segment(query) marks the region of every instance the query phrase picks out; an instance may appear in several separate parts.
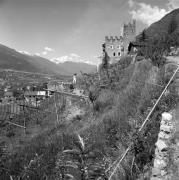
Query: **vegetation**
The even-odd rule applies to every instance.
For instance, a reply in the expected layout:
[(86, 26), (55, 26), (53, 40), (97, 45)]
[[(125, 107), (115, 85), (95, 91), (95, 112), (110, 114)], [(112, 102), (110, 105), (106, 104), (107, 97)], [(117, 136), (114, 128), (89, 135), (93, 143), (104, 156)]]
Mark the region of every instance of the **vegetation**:
[[(166, 57), (170, 52), (172, 47), (176, 48), (179, 47), (179, 37), (178, 22), (175, 17), (176, 15), (179, 11), (177, 10), (172, 13), (164, 18), (160, 21), (152, 25), (147, 29), (144, 29), (141, 34), (140, 33), (137, 37), (137, 42), (142, 45), (141, 46), (138, 53), (139, 56), (143, 56), (147, 59), (151, 60), (153, 64), (159, 67), (164, 65), (166, 61), (165, 55)], [(159, 26), (164, 26), (162, 27)]]
[(62, 152), (58, 157), (59, 159), (57, 162), (57, 167), (56, 165), (57, 170), (61, 173), (61, 179), (65, 179), (65, 177), (75, 177), (71, 174), (68, 174), (64, 172), (68, 172), (69, 169), (74, 169), (78, 171), (79, 171), (80, 177), (81, 180), (85, 180), (94, 179), (101, 177), (103, 179), (107, 179), (107, 177), (105, 175), (105, 169), (104, 164), (100, 163), (100, 161), (99, 161), (102, 156), (102, 152), (99, 151), (99, 146), (98, 149), (94, 145), (94, 144), (86, 146), (84, 141), (83, 138), (82, 139), (80, 135), (77, 135), (78, 139), (73, 141), (75, 142), (74, 143), (75, 149), (67, 149)]
[[(106, 169), (112, 165), (112, 162), (119, 157), (132, 141), (132, 150), (115, 174), (114, 179), (135, 179), (140, 174), (145, 174), (146, 170), (150, 169), (154, 153), (154, 144), (157, 138), (161, 112), (174, 106), (177, 102), (176, 96), (170, 95), (165, 96), (157, 107), (155, 111), (152, 115), (148, 125), (144, 129), (141, 134), (137, 133), (138, 129), (155, 101), (158, 97), (162, 89), (146, 82), (155, 71), (156, 77), (161, 85), (165, 85), (165, 79), (161, 80), (161, 70), (155, 68), (148, 62), (146, 61), (135, 64), (131, 64), (122, 69), (123, 65), (119, 64), (117, 68), (121, 68), (120, 73), (116, 73), (116, 78), (119, 81), (113, 79), (113, 76), (109, 76), (112, 80), (109, 80), (110, 84), (101, 89), (98, 85), (98, 92), (94, 101), (95, 121), (91, 121), (87, 126), (79, 126), (78, 130), (81, 135), (77, 135), (75, 131), (69, 131), (69, 125), (63, 123), (56, 128), (48, 131), (36, 137), (21, 149), (11, 155), (7, 155), (2, 163), (5, 170), (1, 172), (1, 178), (6, 177), (10, 179), (10, 175), (14, 179), (65, 179), (107, 179), (111, 171), (105, 172)], [(86, 121), (86, 117), (82, 117), (83, 125)], [(113, 72), (114, 70), (112, 66), (109, 71)], [(58, 131), (62, 133), (59, 134), (55, 133)], [(95, 85), (98, 82), (93, 81)]]
[[(49, 128), (28, 141), (11, 154), (4, 153), (5, 145), (0, 145), (0, 179), (14, 179), (31, 180), (35, 179), (42, 180), (46, 179), (51, 180), (77, 180), (79, 179), (84, 180), (93, 179), (100, 180), (107, 179), (116, 166), (115, 161), (122, 155), (129, 145), (131, 145), (131, 149), (117, 170), (114, 175), (113, 180), (119, 180), (149, 179), (151, 166), (153, 162), (155, 147), (155, 143), (157, 139), (160, 125), (161, 113), (173, 109), (179, 101), (179, 98), (175, 91), (174, 85), (170, 84), (170, 93), (164, 95), (159, 103), (151, 115), (148, 122), (139, 134), (139, 129), (169, 80), (173, 72), (173, 67), (165, 73), (165, 60), (164, 56), (169, 52), (171, 46), (178, 46), (173, 30), (171, 30), (176, 28), (171, 26), (170, 32), (172, 36), (163, 35), (159, 37), (150, 38), (146, 34), (146, 30), (142, 33), (140, 41), (148, 44), (139, 50), (139, 54), (144, 56), (145, 60), (136, 63), (132, 63), (132, 58), (129, 56), (122, 57), (120, 62), (114, 65), (110, 65), (108, 60), (109, 56), (105, 53), (101, 70), (101, 76), (99, 81), (98, 74), (83, 74), (79, 82), (79, 86), (84, 89), (86, 94), (88, 94), (90, 102), (82, 105), (86, 112), (78, 121), (61, 121), (57, 126)], [(61, 113), (68, 107), (63, 106)], [(73, 101), (71, 106), (75, 106)]]

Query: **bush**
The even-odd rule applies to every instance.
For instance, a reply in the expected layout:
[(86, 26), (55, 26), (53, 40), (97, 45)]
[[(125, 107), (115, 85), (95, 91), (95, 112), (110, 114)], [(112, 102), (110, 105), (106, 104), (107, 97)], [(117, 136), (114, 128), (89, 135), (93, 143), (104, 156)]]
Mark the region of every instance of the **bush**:
[(115, 94), (111, 91), (107, 89), (104, 89), (104, 91), (103, 89), (97, 98), (94, 104), (94, 109), (95, 111), (99, 111), (99, 112), (103, 110), (103, 112), (106, 108), (110, 109), (108, 108), (112, 108), (112, 107), (115, 103)]
[(127, 55), (121, 57), (119, 62), (118, 63), (121, 67), (121, 69), (125, 69), (126, 68), (131, 64), (132, 60), (133, 60), (131, 56)]

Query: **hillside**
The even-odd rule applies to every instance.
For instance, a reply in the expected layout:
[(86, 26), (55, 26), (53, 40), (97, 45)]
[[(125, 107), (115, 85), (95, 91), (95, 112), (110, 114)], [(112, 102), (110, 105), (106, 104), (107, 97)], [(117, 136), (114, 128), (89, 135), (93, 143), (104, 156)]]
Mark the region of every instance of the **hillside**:
[(150, 25), (149, 28), (146, 29), (145, 32), (148, 37), (152, 37), (164, 34), (166, 34), (170, 35), (175, 33), (179, 33), (179, 9), (176, 9), (166, 15), (160, 20)]
[(0, 67), (3, 69), (10, 69), (14, 70), (31, 72), (46, 73), (50, 73), (50, 74), (54, 73), (63, 74), (67, 74), (67, 72), (63, 69), (61, 67), (57, 67), (55, 64), (44, 58), (37, 56), (31, 56), (19, 53), (13, 49), (7, 47), (3, 45), (0, 45)]
[(44, 58), (39, 56), (33, 56), (29, 58), (27, 58), (28, 62), (29, 62), (40, 70), (40, 72), (49, 73), (49, 74), (52, 73), (64, 75), (68, 75), (69, 73), (62, 67), (55, 66), (57, 65), (47, 59)]
[[(79, 142), (83, 141), (85, 152), (86, 152), (84, 160), (87, 171), (91, 176), (95, 174), (94, 168), (100, 172), (95, 176), (101, 176), (102, 172), (105, 178), (101, 178), (106, 180), (109, 175), (105, 173), (115, 160), (122, 155), (124, 151), (132, 140), (134, 142), (133, 153), (127, 154), (125, 162), (117, 171), (114, 180), (138, 179), (139, 174), (143, 173), (143, 167), (149, 172), (152, 163), (155, 147), (155, 143), (157, 139), (160, 120), (160, 113), (171, 108), (168, 103), (173, 102), (169, 94), (162, 100), (161, 105), (157, 107), (151, 116), (148, 124), (143, 131), (141, 135), (135, 134), (153, 106), (153, 102), (159, 97), (165, 83), (160, 81), (165, 77), (162, 75), (163, 70), (153, 66), (151, 62), (144, 60), (134, 64), (121, 62), (109, 68), (108, 77), (104, 75), (101, 79), (101, 84), (106, 84), (105, 88), (99, 86), (98, 78), (92, 75), (85, 78), (81, 85), (85, 86), (87, 90), (91, 89), (91, 86), (95, 86), (92, 96), (94, 95), (94, 102), (93, 106), (79, 99), (75, 99), (67, 98), (72, 103), (66, 103), (67, 107), (61, 111), (60, 116), (61, 123), (56, 127), (56, 116), (48, 113), (50, 109), (44, 109), (43, 113), (39, 112), (35, 112), (34, 120), (27, 122), (27, 133), (26, 138), (29, 137), (29, 141), (21, 140), (20, 148), (14, 143), (20, 133), (19, 129), (11, 129), (15, 134), (8, 143), (13, 147), (13, 153), (10, 158), (8, 154), (3, 163), (4, 169), (8, 169), (14, 179), (23, 176), (32, 179), (37, 179), (41, 180), (45, 175), (49, 179), (60, 179), (62, 172), (60, 167), (68, 162), (74, 163), (76, 156), (69, 156), (63, 152), (69, 152), (72, 154), (73, 149), (79, 149)], [(79, 165), (74, 171), (67, 166), (64, 166), (65, 170), (77, 179), (82, 179), (80, 177), (83, 165), (80, 160)], [(31, 139), (30, 131), (33, 125), (36, 133)], [(4, 177), (9, 177), (5, 170), (0, 175), (0, 179)], [(23, 169), (34, 160), (33, 166), (28, 166), (28, 171)], [(84, 113), (75, 116), (74, 109)], [(37, 117), (40, 125), (35, 124), (30, 124), (30, 122), (36, 122)], [(132, 162), (139, 168), (131, 167)], [(81, 140), (75, 135), (79, 133)], [(154, 86), (159, 83), (162, 86)], [(82, 178), (85, 180), (91, 179), (89, 178)], [(25, 133), (22, 128), (21, 133)], [(93, 158), (88, 158), (91, 154)], [(105, 167), (101, 166), (105, 164)]]
[(34, 66), (29, 62), (26, 59), (29, 57), (24, 55), (23, 55), (14, 50), (2, 45), (0, 45), (0, 67), (4, 69), (10, 69), (21, 70), (25, 71), (34, 72), (38, 71), (38, 68)]
[(20, 53), (15, 50), (0, 44), (0, 68), (3, 69), (9, 69), (21, 71), (34, 72), (52, 74), (71, 75), (74, 73), (79, 73), (80, 71), (87, 72), (91, 72), (95, 70), (96, 68), (95, 66), (88, 64), (84, 63), (80, 63), (70, 62), (61, 63), (58, 65), (53, 62), (52, 62), (49, 60), (39, 56), (33, 56)]
[(84, 63), (78, 62), (67, 61), (63, 63), (59, 63), (58, 66), (64, 69), (70, 74), (72, 74), (77, 73), (77, 74), (81, 72), (81, 71), (84, 72), (89, 72), (87, 73), (94, 72), (96, 70), (96, 66), (94, 65)]
[[(153, 163), (165, 169), (170, 168), (178, 173), (176, 166), (169, 167), (165, 162), (154, 161), (156, 153), (164, 152), (163, 157), (169, 162), (178, 158), (168, 156), (174, 152), (174, 146), (170, 149), (166, 148), (166, 144), (161, 143), (162, 148), (156, 152), (156, 144), (160, 130), (161, 116), (162, 112), (170, 112), (174, 110), (179, 103), (179, 97), (175, 83), (171, 78), (176, 68), (171, 64), (167, 63), (157, 67), (149, 58), (144, 58), (140, 61), (133, 61), (132, 56), (124, 56), (118, 63), (109, 65), (107, 69), (104, 65), (101, 66), (100, 73), (83, 74), (75, 86), (79, 90), (84, 90), (85, 98), (80, 97), (68, 96), (69, 92), (63, 94), (54, 92), (54, 96), (44, 100), (38, 107), (33, 109), (29, 108), (22, 109), (22, 113), (12, 118), (10, 122), (21, 124), (21, 128), (13, 126), (9, 126), (9, 122), (0, 124), (2, 140), (0, 142), (0, 179), (36, 179), (40, 180), (49, 179), (67, 179), (87, 180), (91, 179), (112, 180), (146, 180), (150, 179), (151, 173), (159, 173), (152, 170)], [(29, 65), (34, 70), (60, 72), (71, 74), (81, 71), (93, 71), (93, 66), (86, 68), (86, 64), (81, 63), (67, 62), (60, 64), (52, 64), (46, 59), (36, 56), (20, 55), (12, 50), (5, 48), (0, 54), (4, 55), (4, 58), (8, 57), (8, 63), (2, 58), (1, 62), (4, 67), (21, 68), (26, 68), (30, 71)], [(152, 33), (158, 35), (165, 33), (169, 34), (178, 33), (178, 26), (179, 22), (177, 21), (179, 10), (175, 10), (166, 16), (160, 21), (150, 26), (146, 31), (148, 35)], [(154, 59), (158, 57), (159, 52), (152, 47), (150, 53), (157, 54)], [(166, 126), (167, 122), (164, 126), (164, 131), (169, 137), (169, 130)], [(178, 142), (172, 137), (166, 139), (171, 139), (176, 146)], [(178, 157), (178, 151), (176, 151), (176, 157)], [(160, 178), (154, 177), (152, 180)], [(16, 63), (20, 63), (19, 67)], [(176, 135), (178, 139), (179, 134)]]

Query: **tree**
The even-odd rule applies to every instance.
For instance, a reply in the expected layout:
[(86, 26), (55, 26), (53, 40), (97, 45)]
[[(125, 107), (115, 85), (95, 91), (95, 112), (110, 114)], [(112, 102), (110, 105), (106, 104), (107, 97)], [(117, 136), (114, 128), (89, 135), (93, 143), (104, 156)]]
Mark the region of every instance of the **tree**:
[(170, 35), (175, 32), (175, 31), (177, 27), (177, 23), (175, 19), (176, 18), (172, 18), (172, 20), (170, 22), (168, 30), (168, 34)]
[(173, 33), (173, 34), (169, 36), (168, 43), (170, 46), (171, 47), (179, 47), (179, 33)]
[(146, 42), (148, 39), (147, 32), (146, 34), (146, 30), (145, 28), (139, 36), (138, 39), (139, 42)]
[(156, 37), (150, 38), (144, 46), (139, 49), (138, 55), (143, 55), (146, 59), (150, 59), (154, 65), (159, 66), (157, 67), (164, 65), (166, 61), (165, 55), (166, 56), (168, 54), (170, 47), (169, 40), (169, 36), (166, 34), (161, 34)]
[(101, 80), (101, 77), (105, 71), (106, 74), (108, 79), (109, 79), (109, 73), (108, 68), (109, 70), (109, 64), (110, 58), (106, 51), (106, 48), (104, 43), (102, 46), (103, 53), (102, 58), (102, 62), (99, 66), (99, 71), (98, 69), (100, 78)]

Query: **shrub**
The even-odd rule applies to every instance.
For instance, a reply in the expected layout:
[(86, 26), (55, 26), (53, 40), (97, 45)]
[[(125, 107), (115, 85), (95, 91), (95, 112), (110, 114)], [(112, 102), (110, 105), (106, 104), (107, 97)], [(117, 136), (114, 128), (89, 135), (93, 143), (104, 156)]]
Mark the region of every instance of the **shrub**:
[(103, 168), (102, 164), (94, 163), (94, 158), (97, 162), (98, 159), (100, 159), (101, 153), (92, 145), (94, 144), (90, 145), (87, 146), (83, 138), (79, 135), (76, 136), (79, 138), (75, 139), (75, 137), (73, 143), (74, 143), (74, 147), (69, 149), (65, 149), (60, 155), (59, 153), (57, 165), (56, 167), (58, 171), (58, 168), (61, 172), (61, 178), (64, 179), (66, 178), (64, 177), (74, 177), (74, 174), (71, 173), (74, 171), (68, 171), (72, 169), (73, 169), (79, 172), (81, 180), (95, 179), (100, 177), (106, 179), (107, 179), (104, 172), (104, 168)]
[(132, 60), (133, 60), (131, 56), (127, 55), (121, 57), (119, 62), (118, 63), (121, 67), (121, 69), (125, 69), (126, 68), (131, 64)]
[(95, 111), (99, 111), (99, 112), (106, 109), (107, 108), (112, 108), (112, 107), (115, 103), (115, 94), (111, 91), (107, 89), (104, 89), (104, 91), (103, 89), (97, 98), (94, 104), (94, 109)]

